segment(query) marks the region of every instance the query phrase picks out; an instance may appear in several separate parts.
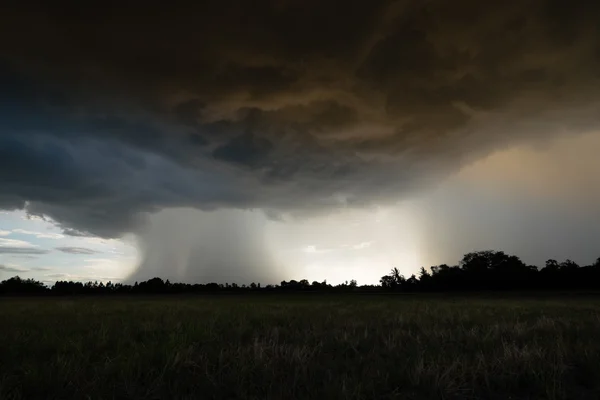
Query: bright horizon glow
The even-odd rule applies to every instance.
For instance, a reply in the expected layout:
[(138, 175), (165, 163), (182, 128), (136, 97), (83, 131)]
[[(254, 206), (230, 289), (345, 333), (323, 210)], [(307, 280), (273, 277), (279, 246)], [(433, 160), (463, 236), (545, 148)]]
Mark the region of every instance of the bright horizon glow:
[(381, 276), (388, 273), (395, 266), (408, 277), (420, 269), (420, 258), (417, 227), (413, 217), (407, 212), (408, 208), (399, 205), (394, 207), (379, 207), (375, 209), (355, 210), (341, 210), (324, 217), (316, 217), (300, 221), (272, 222), (267, 226), (267, 237), (271, 250), (279, 264), (284, 265), (291, 279), (304, 279), (335, 284), (354, 279), (360, 284), (377, 284)]

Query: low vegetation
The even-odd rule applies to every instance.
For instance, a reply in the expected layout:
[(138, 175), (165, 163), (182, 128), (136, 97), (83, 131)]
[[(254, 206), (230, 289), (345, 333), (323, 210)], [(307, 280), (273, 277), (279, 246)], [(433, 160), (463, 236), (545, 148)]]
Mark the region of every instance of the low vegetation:
[(598, 399), (600, 395), (600, 300), (592, 297), (547, 297), (543, 298), (424, 295), (275, 294), (268, 296), (230, 295), (129, 297), (0, 298), (0, 399), (128, 398), (133, 399), (441, 399)]

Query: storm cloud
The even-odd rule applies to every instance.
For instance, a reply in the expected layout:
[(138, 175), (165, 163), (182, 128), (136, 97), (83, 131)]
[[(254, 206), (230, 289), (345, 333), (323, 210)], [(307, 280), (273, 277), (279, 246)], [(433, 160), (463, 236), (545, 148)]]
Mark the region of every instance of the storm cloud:
[(276, 0), (270, 1), (205, 1), (182, 7), (165, 8), (146, 3), (142, 9), (110, 2), (94, 8), (87, 3), (62, 9), (50, 4), (8, 6), (0, 16), (0, 209), (26, 209), (30, 214), (47, 215), (63, 226), (65, 233), (117, 237), (127, 232), (141, 232), (150, 223), (146, 216), (167, 208), (223, 209), (259, 209), (272, 216), (287, 213), (310, 215), (340, 208), (387, 204), (439, 183), (462, 167), (499, 149), (593, 131), (600, 126), (600, 4), (588, 1), (525, 0), (490, 3), (468, 0), (452, 1), (366, 1), (329, 2)]

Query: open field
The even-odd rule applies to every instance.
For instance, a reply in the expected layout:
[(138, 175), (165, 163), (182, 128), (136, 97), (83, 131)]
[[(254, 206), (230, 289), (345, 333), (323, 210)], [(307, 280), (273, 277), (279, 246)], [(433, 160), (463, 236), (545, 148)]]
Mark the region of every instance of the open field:
[(600, 399), (600, 300), (592, 297), (538, 299), (424, 296), (331, 295), (162, 297), (152, 298), (84, 298), (0, 299), (0, 399), (102, 398), (161, 399), (193, 398), (312, 399), (438, 399)]

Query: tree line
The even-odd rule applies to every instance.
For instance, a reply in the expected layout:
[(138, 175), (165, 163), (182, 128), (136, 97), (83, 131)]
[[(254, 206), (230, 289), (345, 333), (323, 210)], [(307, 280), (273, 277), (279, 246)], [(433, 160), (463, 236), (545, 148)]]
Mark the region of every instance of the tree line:
[(492, 250), (467, 253), (458, 264), (451, 266), (444, 264), (421, 269), (418, 276), (414, 275), (407, 278), (401, 274), (399, 268), (393, 268), (389, 274), (381, 277), (379, 285), (358, 285), (356, 281), (352, 280), (336, 285), (316, 281), (300, 280), (283, 281), (278, 285), (262, 285), (258, 283), (239, 285), (232, 283), (209, 283), (199, 284), (173, 283), (158, 277), (131, 285), (119, 283), (57, 281), (51, 287), (33, 279), (23, 279), (17, 276), (0, 282), (0, 295), (98, 295), (173, 294), (227, 292), (234, 293), (244, 292), (261, 293), (294, 292), (443, 292), (498, 291), (582, 290), (600, 290), (600, 257), (591, 265), (581, 266), (569, 259), (562, 262), (550, 259), (541, 268), (525, 264), (519, 257)]

